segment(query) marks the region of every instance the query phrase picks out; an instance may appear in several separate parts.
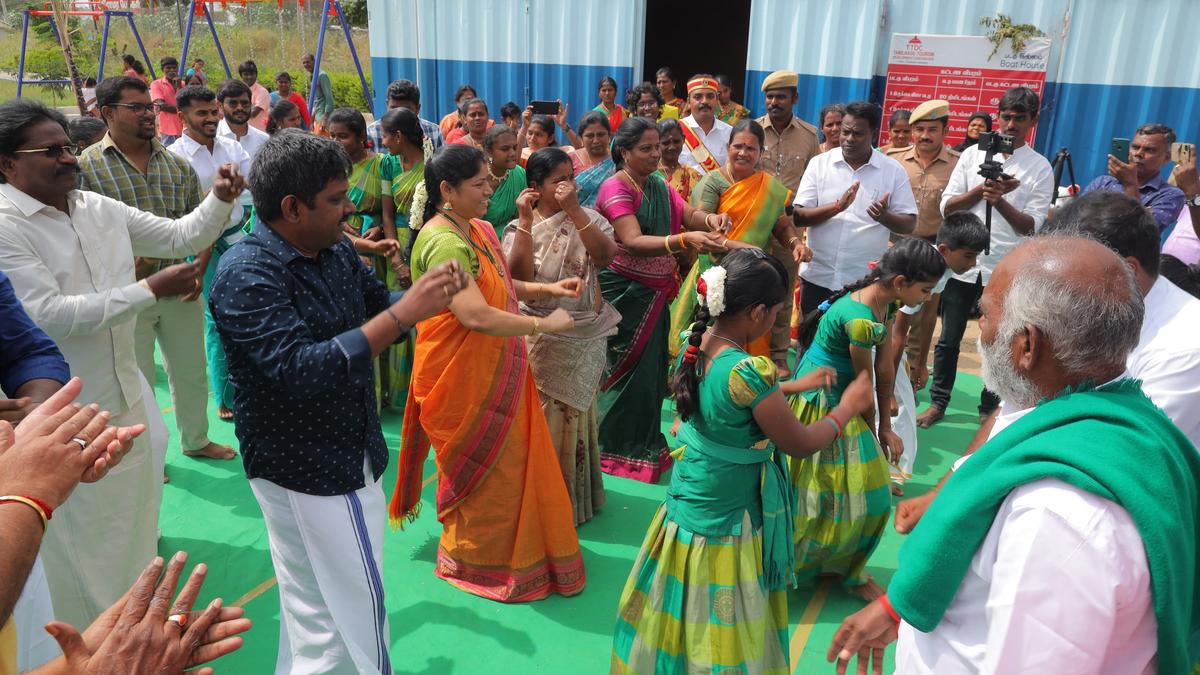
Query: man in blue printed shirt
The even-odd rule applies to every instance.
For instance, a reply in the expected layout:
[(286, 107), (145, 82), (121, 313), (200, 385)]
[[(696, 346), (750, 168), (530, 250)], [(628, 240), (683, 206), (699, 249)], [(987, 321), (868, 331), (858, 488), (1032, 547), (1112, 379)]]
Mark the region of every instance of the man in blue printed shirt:
[(1108, 174), (1097, 177), (1085, 188), (1084, 193), (1100, 190), (1125, 193), (1151, 210), (1157, 223), (1160, 233), (1176, 221), (1185, 203), (1185, 195), (1179, 188), (1168, 184), (1161, 176), (1161, 169), (1169, 161), (1171, 147), (1176, 138), (1175, 133), (1170, 127), (1160, 124), (1144, 124), (1137, 129), (1131, 141), (1128, 162), (1123, 161), (1111, 155), (1108, 156)]
[(68, 364), (54, 341), (31, 320), (18, 299), (7, 276), (0, 271), (0, 390), (4, 395), (0, 400), (0, 419), (16, 425), (30, 412), (71, 379)]
[(454, 262), (433, 269), (404, 294), (391, 294), (361, 262), (342, 232), (345, 217), (355, 210), (347, 195), (350, 159), (336, 142), (291, 129), (275, 136), (260, 149), (250, 169), (257, 218), (251, 233), (222, 255), (208, 300), (227, 358), (234, 390), (234, 417), (245, 469), (265, 519), (280, 593), (281, 631), (276, 672), (392, 672), (388, 656), (389, 641), (381, 577), (385, 500), (379, 481), (387, 463), (387, 451), (376, 410), (372, 360), (419, 321), (445, 309), (452, 297), (469, 283), (469, 276)]

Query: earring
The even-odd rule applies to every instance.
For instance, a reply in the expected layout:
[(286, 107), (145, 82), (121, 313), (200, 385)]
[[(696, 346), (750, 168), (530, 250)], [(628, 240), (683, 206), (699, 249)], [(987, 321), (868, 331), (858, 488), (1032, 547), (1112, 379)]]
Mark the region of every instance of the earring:
[(451, 203), (450, 202), (446, 202), (444, 206), (444, 210), (448, 212), (453, 211), (453, 208)]

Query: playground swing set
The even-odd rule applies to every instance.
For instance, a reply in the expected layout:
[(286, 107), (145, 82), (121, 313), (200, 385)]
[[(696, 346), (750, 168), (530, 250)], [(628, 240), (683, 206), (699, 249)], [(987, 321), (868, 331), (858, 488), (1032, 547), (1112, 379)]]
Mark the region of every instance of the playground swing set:
[[(134, 15), (140, 10), (128, 9), (110, 9), (103, 1), (92, 1), (90, 9), (53, 10), (48, 2), (42, 9), (27, 9), (23, 11), (21, 41), (16, 84), (16, 96), (21, 97), (24, 85), (72, 85), (70, 79), (25, 79), (25, 62), (30, 22), (32, 17), (46, 17), (56, 38), (61, 42), (55, 15), (90, 17), (97, 26), (102, 18), (103, 24), (96, 78), (98, 84), (103, 78), (111, 23), (114, 18), (126, 20), (137, 43), (139, 51), (153, 80), (158, 77), (137, 28)], [(327, 29), (331, 17), (337, 17), (357, 71), (368, 107), (373, 110), (373, 96), (363, 71), (340, 0), (324, 0), (313, 71), (309, 91), (315, 90), (322, 59)], [(182, 68), (186, 62), (196, 17), (203, 17), (206, 22), (227, 79), (233, 76), (208, 7), (212, 3), (199, 0), (191, 0), (179, 62)], [(231, 3), (246, 7), (248, 3), (267, 2), (271, 0), (217, 0), (224, 9)], [(308, 103), (310, 115), (314, 104), (310, 94)], [(278, 7), (282, 8), (284, 0), (275, 0)], [(306, 0), (297, 0), (300, 7), (304, 7)], [(75, 2), (71, 7), (76, 7), (81, 3)]]

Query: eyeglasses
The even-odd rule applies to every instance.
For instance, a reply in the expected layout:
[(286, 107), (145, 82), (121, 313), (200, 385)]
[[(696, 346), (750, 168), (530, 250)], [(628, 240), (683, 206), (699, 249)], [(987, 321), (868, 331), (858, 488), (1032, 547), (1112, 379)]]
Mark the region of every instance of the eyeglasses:
[(51, 146), (29, 149), (15, 150), (15, 154), (33, 154), (42, 153), (46, 158), (56, 160), (66, 153), (73, 156), (77, 154), (77, 145), (63, 145), (61, 146)]
[(234, 109), (244, 108), (247, 109), (251, 109), (252, 105), (250, 101), (229, 99), (227, 99), (223, 104), (228, 107)]
[(136, 115), (141, 115), (150, 112), (154, 112), (158, 110), (158, 106), (152, 103), (151, 104), (131, 103), (114, 103), (109, 106), (112, 107), (121, 107), (126, 108), (133, 112)]

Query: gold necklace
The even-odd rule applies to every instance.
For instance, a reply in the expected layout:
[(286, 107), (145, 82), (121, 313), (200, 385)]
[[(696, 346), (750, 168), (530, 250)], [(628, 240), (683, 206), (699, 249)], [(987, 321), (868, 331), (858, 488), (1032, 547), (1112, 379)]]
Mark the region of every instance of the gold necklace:
[(639, 199), (643, 198), (644, 194), (642, 189), (625, 168), (622, 168), (621, 171), (629, 182), (637, 191)]

